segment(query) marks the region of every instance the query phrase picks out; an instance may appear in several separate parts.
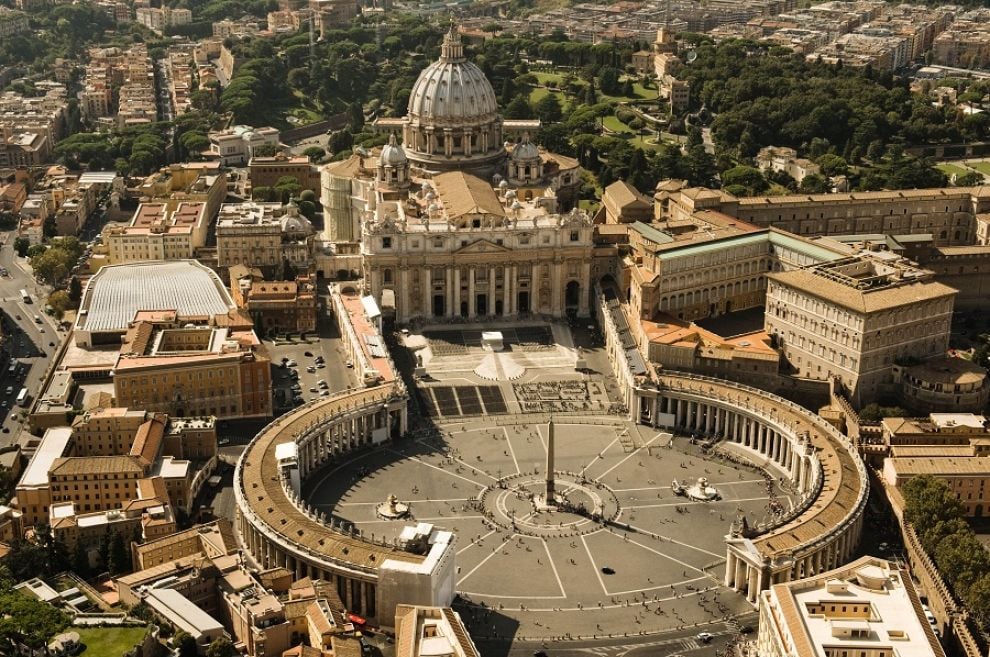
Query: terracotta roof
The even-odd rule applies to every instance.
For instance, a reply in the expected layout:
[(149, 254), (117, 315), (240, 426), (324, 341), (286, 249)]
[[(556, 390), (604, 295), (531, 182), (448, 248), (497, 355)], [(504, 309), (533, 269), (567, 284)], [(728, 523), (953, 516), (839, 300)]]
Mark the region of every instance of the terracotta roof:
[(82, 458), (78, 457), (62, 457), (55, 459), (49, 471), (49, 475), (58, 475), (62, 476), (71, 475), (102, 474), (120, 473), (118, 474), (140, 473), (144, 471), (137, 459), (131, 456), (124, 456), (104, 456)]
[(639, 192), (636, 188), (624, 181), (618, 180), (605, 188), (603, 197), (608, 197), (614, 200), (617, 207), (622, 208), (633, 205), (652, 207), (652, 204), (648, 198)]
[(270, 424), (248, 445), (239, 462), (243, 498), (255, 516), (253, 522), (266, 525), (274, 532), (284, 537), (315, 557), (349, 563), (354, 567), (375, 570), (387, 559), (419, 563), (425, 558), (390, 546), (380, 545), (330, 530), (326, 525), (301, 512), (289, 498), (278, 479), (272, 474), (278, 472), (278, 461), (275, 454), (277, 445), (293, 440), (300, 433), (328, 417), (370, 404), (386, 402), (394, 393), (394, 385), (386, 385), (321, 399), (280, 417)]
[(885, 310), (915, 303), (922, 301), (955, 295), (959, 291), (944, 284), (934, 281), (925, 281), (905, 282), (899, 285), (871, 290), (860, 290), (819, 275), (808, 269), (768, 273), (767, 277), (789, 287), (795, 288), (805, 293), (844, 307), (859, 313), (867, 313)]
[(433, 181), (440, 200), (443, 204), (447, 216), (453, 218), (471, 214), (486, 214), (500, 216), (505, 216), (505, 211), (492, 186), (480, 178), (461, 172), (449, 172), (434, 176)]
[(160, 419), (154, 418), (142, 424), (137, 431), (129, 455), (139, 458), (145, 465), (149, 465), (155, 461), (161, 445), (165, 430), (165, 423)]

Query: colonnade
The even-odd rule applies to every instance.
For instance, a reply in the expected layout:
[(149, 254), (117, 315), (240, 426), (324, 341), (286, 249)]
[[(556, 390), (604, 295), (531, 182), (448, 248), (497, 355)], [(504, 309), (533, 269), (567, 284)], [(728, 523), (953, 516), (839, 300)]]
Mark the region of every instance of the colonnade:
[[(298, 489), (292, 489), (320, 469), (355, 450), (401, 435), (407, 431), (407, 400), (405, 395), (392, 395), (387, 387), (340, 394), (299, 410), (272, 423), (245, 450), (235, 475), (235, 495), (237, 499), (237, 526), (242, 542), (260, 569), (286, 568), (298, 579), (308, 577), (332, 583), (348, 609), (371, 620), (377, 616), (378, 598), (378, 570), (373, 556), (369, 566), (347, 559), (352, 549), (382, 553), (380, 562), (394, 552), (394, 546), (369, 541), (305, 505)], [(279, 458), (278, 447), (290, 441), (295, 444), (295, 456)], [(255, 458), (260, 462), (274, 455), (276, 467), (255, 468)], [(304, 524), (308, 525), (308, 532), (297, 528)]]
[[(654, 384), (642, 381), (631, 389), (634, 415), (642, 423), (726, 441), (733, 450), (759, 466), (777, 471), (792, 484), (801, 499), (773, 525), (761, 528), (735, 526), (726, 539), (725, 585), (746, 594), (748, 601), (757, 605), (760, 592), (775, 583), (811, 576), (842, 565), (853, 556), (861, 535), (869, 484), (864, 465), (853, 447), (832, 426), (813, 413), (775, 395), (724, 380), (679, 373), (663, 373)], [(814, 532), (801, 531), (803, 523), (814, 523)], [(824, 459), (830, 464), (826, 474)]]
[(814, 488), (820, 476), (820, 467), (812, 449), (803, 436), (794, 436), (788, 431), (777, 425), (772, 414), (768, 416), (760, 415), (758, 409), (748, 410), (723, 404), (714, 399), (697, 400), (666, 394), (652, 399), (641, 397), (641, 416), (655, 426), (661, 426), (664, 415), (673, 417), (673, 423), (667, 425), (682, 431), (699, 433), (709, 436), (718, 436), (754, 452), (780, 470), (794, 484), (800, 494), (804, 495)]

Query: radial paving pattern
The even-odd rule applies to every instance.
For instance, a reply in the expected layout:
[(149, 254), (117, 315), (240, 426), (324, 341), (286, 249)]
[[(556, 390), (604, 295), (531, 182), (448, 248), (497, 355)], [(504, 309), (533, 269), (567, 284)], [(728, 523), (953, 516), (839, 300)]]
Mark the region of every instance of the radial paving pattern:
[[(761, 521), (767, 512), (767, 483), (760, 470), (706, 460), (686, 438), (675, 438), (672, 445), (666, 435), (616, 419), (601, 417), (582, 423), (558, 417), (555, 431), (557, 486), (572, 508), (552, 513), (535, 507), (530, 498), (545, 488), (547, 427), (543, 424), (495, 424), (491, 418), (444, 424), (438, 432), (407, 439), (381, 451), (367, 453), (312, 478), (306, 497), (318, 507), (350, 521), (370, 535), (394, 537), (406, 522), (377, 518), (376, 508), (391, 493), (410, 506), (413, 518), (458, 532), (458, 586), (473, 633), (527, 638), (652, 633), (751, 610), (743, 597), (722, 587), (725, 554), (724, 537), (737, 514), (745, 513), (751, 523)], [(671, 492), (672, 480), (689, 483), (706, 476), (722, 497), (713, 503), (692, 502)]]

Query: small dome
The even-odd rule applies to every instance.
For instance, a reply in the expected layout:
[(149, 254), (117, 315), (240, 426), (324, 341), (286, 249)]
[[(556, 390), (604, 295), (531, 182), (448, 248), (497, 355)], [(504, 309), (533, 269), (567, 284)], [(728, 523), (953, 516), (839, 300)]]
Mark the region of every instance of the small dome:
[(516, 162), (521, 162), (539, 160), (539, 151), (536, 145), (531, 143), (527, 134), (513, 149), (511, 155), (512, 160)]
[(498, 184), (499, 188), (503, 191), (508, 189), (510, 185), (508, 181), (504, 179), (502, 179)]
[(390, 135), (389, 141), (382, 149), (380, 157), (380, 162), (381, 166), (401, 167), (406, 165), (408, 161), (402, 146), (398, 144), (394, 133)]

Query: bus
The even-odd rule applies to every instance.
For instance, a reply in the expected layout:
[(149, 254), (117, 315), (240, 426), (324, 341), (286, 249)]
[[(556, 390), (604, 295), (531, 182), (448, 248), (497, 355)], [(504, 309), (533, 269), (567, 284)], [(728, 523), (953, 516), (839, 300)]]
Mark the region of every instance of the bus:
[(26, 289), (21, 289), (20, 294), (24, 303), (32, 303), (32, 301), (31, 297)]
[(26, 406), (27, 402), (28, 394), (28, 388), (22, 388), (19, 393), (16, 399), (16, 404), (22, 406)]

